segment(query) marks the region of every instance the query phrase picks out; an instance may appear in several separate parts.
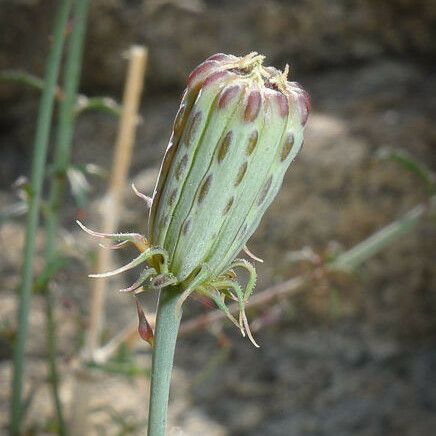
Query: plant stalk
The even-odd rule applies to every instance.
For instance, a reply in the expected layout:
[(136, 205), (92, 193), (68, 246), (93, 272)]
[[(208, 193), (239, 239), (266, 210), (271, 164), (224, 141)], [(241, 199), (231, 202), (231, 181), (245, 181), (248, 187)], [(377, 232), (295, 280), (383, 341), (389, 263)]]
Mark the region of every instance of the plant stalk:
[[(74, 114), (81, 69), (83, 49), (83, 44), (86, 28), (87, 13), (89, 4), (88, 0), (76, 0), (73, 12), (73, 30), (70, 38), (63, 80), (64, 86), (64, 97), (60, 105), (58, 126), (57, 130), (53, 165), (54, 175), (51, 179), (50, 197), (46, 225), (46, 237), (45, 258), (46, 266), (50, 265), (56, 258), (57, 236), (59, 225), (61, 203), (64, 195), (66, 182), (66, 174), (70, 161), (74, 122)], [(58, 426), (59, 435), (67, 434), (59, 393), (59, 378), (56, 360), (57, 349), (56, 338), (56, 322), (54, 312), (54, 302), (49, 282), (44, 291), (46, 314), (46, 329), (48, 353), (49, 377)]]
[(336, 258), (329, 269), (350, 271), (354, 270), (367, 260), (375, 255), (387, 245), (394, 241), (398, 240), (402, 235), (407, 233), (414, 228), (424, 214), (429, 209), (425, 204), (419, 204), (403, 216), (384, 227)]
[[(131, 161), (137, 124), (138, 111), (143, 87), (144, 76), (148, 55), (148, 50), (142, 46), (132, 46), (129, 51), (129, 65), (126, 80), (121, 115), (114, 153), (110, 184), (103, 217), (102, 232), (107, 233), (112, 233), (116, 231), (122, 209), (122, 195), (126, 182)], [(85, 348), (85, 354), (88, 359), (93, 359), (93, 354), (100, 344), (101, 334), (104, 321), (104, 305), (106, 285), (106, 280), (96, 280), (94, 284), (91, 295), (91, 303), (89, 325)], [(111, 262), (111, 250), (103, 249), (98, 252), (97, 265), (97, 270), (102, 271), (106, 270)]]
[[(122, 108), (111, 173), (111, 178), (102, 219), (102, 231), (106, 233), (112, 233), (116, 231), (123, 205), (122, 193), (126, 183), (133, 150), (135, 133), (137, 127), (138, 113), (148, 55), (147, 48), (140, 46), (132, 46), (128, 53), (129, 63), (124, 92)], [(75, 382), (76, 386), (72, 399), (72, 410), (69, 431), (72, 436), (81, 436), (88, 433), (88, 410), (94, 389), (89, 369), (83, 366), (85, 361), (92, 362), (95, 358), (95, 353), (99, 346), (104, 322), (104, 306), (107, 280), (99, 279), (93, 283), (90, 306), (89, 323), (85, 344), (82, 355), (81, 369), (76, 372)], [(97, 271), (104, 271), (110, 268), (112, 254), (110, 250), (102, 249), (98, 251), (97, 264)]]
[(152, 362), (150, 397), (148, 423), (148, 436), (164, 436), (166, 425), (169, 393), (174, 354), (181, 317), (181, 312), (176, 310), (176, 306), (180, 293), (178, 287), (170, 287), (160, 291), (157, 313)]
[(28, 322), (31, 299), (33, 278), (33, 262), (35, 251), (36, 232), (38, 227), (42, 188), (52, 115), (56, 88), (56, 84), (60, 66), (65, 35), (65, 30), (71, 6), (73, 0), (62, 0), (59, 4), (54, 24), (53, 41), (47, 62), (44, 89), (41, 97), (38, 114), (34, 146), (34, 155), (32, 165), (29, 204), (26, 226), (26, 235), (24, 247), (24, 258), (21, 275), (21, 285), (19, 291), (18, 316), (18, 324), (17, 335), (14, 348), (14, 370), (12, 382), (10, 421), (10, 431), (12, 435), (18, 435), (22, 433), (22, 399), (24, 364), (24, 357), (28, 333)]

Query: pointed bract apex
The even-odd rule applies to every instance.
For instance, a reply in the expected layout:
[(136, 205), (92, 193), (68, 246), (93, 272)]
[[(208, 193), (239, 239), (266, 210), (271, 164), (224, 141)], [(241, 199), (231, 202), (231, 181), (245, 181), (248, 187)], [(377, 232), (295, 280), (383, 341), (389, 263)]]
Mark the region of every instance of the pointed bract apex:
[(106, 245), (101, 243), (97, 244), (102, 248), (111, 250), (115, 250), (123, 248), (129, 241), (123, 241), (118, 243), (110, 245)]
[(260, 258), (254, 254), (248, 249), (247, 245), (245, 245), (243, 249), (244, 252), (252, 259), (260, 263), (262, 263), (265, 261), (261, 258)]
[(91, 236), (103, 239), (108, 239), (117, 243), (113, 246), (107, 247), (102, 248), (112, 248), (117, 249), (123, 246), (125, 243), (130, 242), (136, 246), (140, 251), (143, 251), (150, 246), (147, 240), (143, 235), (136, 233), (105, 233), (94, 231), (88, 228), (77, 219), (76, 222), (80, 228)]
[(147, 342), (153, 347), (154, 337), (153, 330), (146, 317), (138, 299), (135, 296), (135, 301), (137, 310), (138, 320), (138, 332), (140, 336), (143, 340)]
[[(139, 288), (142, 287), (149, 278), (157, 274), (155, 269), (153, 268), (145, 268), (147, 269), (143, 270), (138, 279), (130, 286), (126, 288), (120, 290), (119, 292), (126, 293), (135, 291)], [(136, 294), (138, 293), (140, 292), (136, 292)]]
[(152, 198), (147, 196), (139, 191), (136, 187), (134, 183), (132, 183), (131, 186), (132, 190), (134, 191), (135, 195), (142, 199), (146, 204), (148, 208), (151, 208), (152, 202)]

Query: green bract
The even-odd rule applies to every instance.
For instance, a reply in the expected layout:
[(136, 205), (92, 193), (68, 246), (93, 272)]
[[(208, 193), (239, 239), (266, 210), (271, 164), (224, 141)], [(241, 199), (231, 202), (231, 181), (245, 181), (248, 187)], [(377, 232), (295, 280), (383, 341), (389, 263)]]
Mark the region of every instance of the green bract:
[[(178, 284), (184, 291), (179, 304), (193, 291), (198, 291), (212, 298), (243, 331), (249, 332), (243, 307), (255, 284), (255, 269), (248, 261), (235, 259), (257, 227), (263, 215), (280, 188), (285, 172), (303, 144), (303, 132), (310, 108), (309, 95), (296, 83), (287, 81), (288, 68), (283, 72), (262, 65), (264, 57), (254, 52), (242, 58), (223, 54), (216, 54), (201, 64), (191, 73), (173, 128), (173, 132), (163, 161), (151, 204), (149, 220), (149, 242), (139, 235), (105, 235), (121, 242), (127, 240), (136, 241), (141, 247), (142, 254), (132, 262), (115, 272), (123, 271), (147, 260), (151, 266), (141, 274), (140, 280), (127, 290), (133, 290), (141, 286), (156, 287)], [(233, 270), (238, 267), (244, 268), (251, 274), (245, 291), (241, 290)], [(240, 305), (240, 317), (238, 322), (228, 313), (226, 299), (236, 299)]]

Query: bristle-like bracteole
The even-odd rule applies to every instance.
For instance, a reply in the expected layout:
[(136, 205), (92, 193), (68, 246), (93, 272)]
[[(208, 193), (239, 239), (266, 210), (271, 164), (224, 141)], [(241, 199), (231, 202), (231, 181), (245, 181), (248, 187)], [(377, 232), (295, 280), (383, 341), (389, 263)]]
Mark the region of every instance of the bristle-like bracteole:
[(192, 287), (188, 287), (187, 289), (183, 291), (178, 300), (176, 306), (176, 313), (179, 314), (181, 313), (181, 309), (184, 303), (189, 296), (195, 291), (196, 291), (196, 288)]
[(115, 250), (123, 248), (129, 241), (123, 241), (118, 243), (110, 245), (106, 245), (102, 243), (97, 244), (102, 248), (106, 249)]
[(261, 258), (260, 258), (250, 251), (246, 244), (243, 248), (243, 251), (252, 259), (260, 263), (262, 263), (265, 261)]
[(151, 208), (152, 202), (152, 198), (140, 192), (132, 182), (131, 187), (133, 191), (134, 191), (135, 195), (142, 199), (146, 204), (148, 209)]
[(141, 273), (138, 279), (130, 286), (128, 288), (120, 289), (119, 292), (127, 293), (132, 292), (143, 286), (146, 281), (151, 277), (157, 274), (155, 269), (153, 268), (145, 268)]
[(251, 295), (253, 291), (256, 284), (257, 278), (257, 273), (255, 267), (251, 263), (244, 259), (237, 259), (231, 263), (230, 268), (240, 268), (245, 269), (248, 274), (248, 278), (244, 295), (244, 301), (246, 302)]
[(138, 233), (105, 233), (94, 231), (88, 228), (82, 223), (77, 219), (76, 222), (85, 232), (94, 237), (111, 240), (118, 243), (118, 244), (130, 242), (134, 244), (141, 252), (150, 246), (146, 238), (142, 235)]
[(248, 337), (255, 347), (260, 348), (260, 347), (256, 341), (255, 340), (251, 332), (245, 310), (242, 313), (242, 319), (244, 327)]
[(158, 248), (149, 248), (143, 252), (129, 263), (121, 267), (111, 271), (103, 273), (95, 274), (90, 274), (89, 277), (94, 278), (102, 278), (111, 277), (129, 270), (134, 268), (139, 265), (143, 263), (154, 256), (159, 255), (167, 259), (167, 255), (165, 250)]
[(216, 305), (220, 310), (224, 312), (226, 316), (236, 327), (240, 328), (240, 326), (237, 321), (234, 317), (230, 312), (224, 301), (225, 297), (223, 294), (216, 289), (212, 287), (209, 287), (209, 289), (205, 290), (205, 294), (214, 301)]
[(242, 323), (241, 315), (244, 310), (244, 296), (240, 285), (236, 281), (228, 280), (223, 280), (221, 281), (215, 281), (210, 284), (217, 289), (220, 290), (227, 290), (232, 289), (236, 295), (239, 307), (240, 317), (239, 327), (243, 336), (245, 336), (244, 327)]

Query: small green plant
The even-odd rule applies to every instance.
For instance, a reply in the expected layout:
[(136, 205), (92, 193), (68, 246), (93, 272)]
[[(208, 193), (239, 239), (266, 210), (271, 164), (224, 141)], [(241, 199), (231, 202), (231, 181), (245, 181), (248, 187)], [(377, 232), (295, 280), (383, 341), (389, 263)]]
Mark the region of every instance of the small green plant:
[(24, 259), (21, 275), (21, 282), (19, 292), (18, 321), (18, 332), (14, 347), (14, 370), (12, 384), (10, 419), (10, 432), (14, 435), (21, 434), (23, 411), (22, 392), (23, 388), (24, 358), (28, 333), (29, 315), (33, 282), (33, 264), (42, 193), (42, 189), (47, 152), (56, 88), (56, 84), (61, 62), (65, 35), (64, 30), (69, 16), (72, 0), (63, 0), (59, 5), (55, 20), (53, 36), (53, 45), (47, 60), (46, 75), (39, 108), (34, 146), (34, 155), (30, 185), (26, 227), (26, 237), (23, 257)]
[[(243, 57), (221, 54), (214, 55), (201, 64), (191, 73), (173, 129), (152, 200), (137, 192), (150, 207), (149, 224), (149, 238), (139, 234), (108, 234), (91, 231), (79, 223), (90, 235), (113, 240), (117, 249), (129, 241), (135, 245), (142, 253), (126, 265), (113, 271), (90, 275), (102, 278), (116, 275), (143, 264), (147, 264), (135, 283), (122, 291), (138, 293), (151, 289), (160, 289), (155, 335), (153, 340), (148, 324), (141, 322), (142, 313), (139, 307), (141, 336), (148, 338), (153, 345), (149, 423), (148, 436), (164, 436), (167, 406), (174, 351), (181, 317), (181, 305), (192, 292), (197, 292), (213, 300), (232, 322), (257, 346), (251, 334), (245, 311), (245, 305), (253, 291), (256, 281), (255, 267), (245, 259), (235, 259), (257, 227), (266, 210), (279, 191), (285, 172), (303, 145), (303, 133), (310, 109), (310, 101), (306, 92), (296, 83), (287, 81), (288, 67), (282, 72), (272, 67), (263, 67), (264, 57), (255, 52)], [(235, 271), (241, 269), (249, 274), (244, 289), (239, 285)], [(239, 319), (234, 318), (227, 307), (230, 301), (238, 302)]]
[[(32, 397), (27, 402), (22, 400), (22, 390), (24, 367), (24, 355), (28, 332), (28, 315), (32, 291), (44, 293), (46, 306), (47, 338), (49, 378), (56, 415), (56, 431), (62, 435), (67, 433), (66, 425), (59, 395), (59, 378), (56, 360), (57, 347), (53, 297), (50, 288), (50, 281), (56, 272), (65, 266), (66, 257), (60, 254), (57, 247), (61, 205), (70, 169), (70, 157), (75, 116), (79, 113), (77, 93), (81, 68), (81, 62), (89, 1), (85, 0), (64, 0), (59, 3), (53, 33), (53, 43), (47, 63), (47, 70), (45, 80), (15, 70), (2, 72), (0, 76), (1, 80), (11, 80), (26, 84), (42, 91), (35, 141), (31, 181), (25, 188), (26, 200), (13, 209), (11, 215), (27, 212), (26, 240), (18, 311), (19, 325), (14, 351), (14, 370), (12, 390), (10, 430), (12, 434), (21, 434), (26, 409)], [(35, 237), (38, 227), (40, 213), (43, 208), (42, 191), (43, 178), (48, 175), (50, 187), (50, 199), (44, 204), (46, 222), (45, 265), (43, 272), (34, 281), (33, 276), (33, 261), (35, 249)], [(53, 167), (52, 171), (47, 171), (46, 166), (47, 149), (52, 125), (52, 115), (55, 99), (60, 100), (59, 121), (56, 134)], [(70, 14), (74, 22), (69, 39), (64, 74), (64, 89), (60, 90), (57, 84), (57, 77), (60, 69), (67, 24)], [(86, 109), (82, 103), (81, 108)]]

